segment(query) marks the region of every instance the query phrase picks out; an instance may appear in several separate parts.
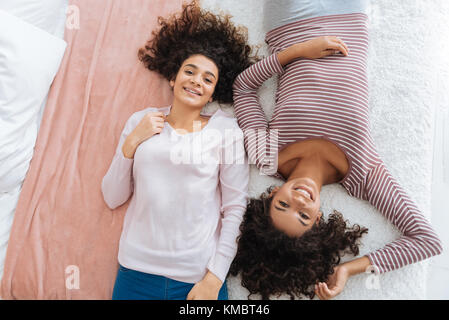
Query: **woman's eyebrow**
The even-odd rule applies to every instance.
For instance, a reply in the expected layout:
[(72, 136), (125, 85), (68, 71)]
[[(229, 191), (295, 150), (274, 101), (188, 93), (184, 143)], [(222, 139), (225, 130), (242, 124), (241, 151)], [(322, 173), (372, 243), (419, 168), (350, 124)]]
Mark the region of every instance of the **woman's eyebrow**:
[[(185, 65), (185, 67), (189, 66), (195, 68), (193, 69), (198, 69), (198, 67), (196, 65), (192, 64), (189, 64)], [(209, 71), (205, 71), (205, 73), (210, 75), (216, 79), (215, 75), (211, 72)]]
[[(308, 225), (309, 224), (305, 224), (299, 217), (297, 218), (300, 223), (304, 226), (307, 227)], [(278, 210), (286, 212), (285, 211), (287, 210), (276, 206), (275, 204), (274, 207)]]

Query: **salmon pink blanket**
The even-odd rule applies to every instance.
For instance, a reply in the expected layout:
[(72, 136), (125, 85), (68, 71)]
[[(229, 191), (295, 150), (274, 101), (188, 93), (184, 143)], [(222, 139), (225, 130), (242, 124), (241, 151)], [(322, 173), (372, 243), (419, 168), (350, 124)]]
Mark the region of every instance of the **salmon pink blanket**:
[(137, 58), (137, 51), (151, 35), (151, 31), (156, 28), (158, 16), (167, 16), (181, 9), (181, 0), (105, 0), (95, 1), (73, 0), (69, 3), (79, 9), (79, 29), (76, 24), (76, 15), (72, 16), (71, 26), (75, 28), (65, 30), (65, 39), (68, 44), (63, 61), (51, 89), (36, 144), (35, 151), (18, 203), (10, 236), (1, 286), (1, 299), (110, 299), (118, 267), (117, 259), (118, 245), (127, 204), (113, 211), (105, 205), (101, 191), (101, 182), (110, 164), (121, 132), (128, 117), (133, 113), (146, 107), (168, 105), (171, 101), (171, 92), (166, 81), (156, 74), (145, 69)]

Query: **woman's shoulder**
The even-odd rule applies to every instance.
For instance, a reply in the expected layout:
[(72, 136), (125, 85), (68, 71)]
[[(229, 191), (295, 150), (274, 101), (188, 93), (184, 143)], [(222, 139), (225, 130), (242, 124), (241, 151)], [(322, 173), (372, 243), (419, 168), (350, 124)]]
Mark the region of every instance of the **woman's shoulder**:
[(220, 130), (231, 129), (235, 129), (240, 130), (239, 126), (238, 125), (237, 120), (231, 113), (231, 112), (224, 111), (220, 109), (218, 109), (210, 116), (209, 122), (210, 122), (212, 127), (216, 129), (222, 129)]

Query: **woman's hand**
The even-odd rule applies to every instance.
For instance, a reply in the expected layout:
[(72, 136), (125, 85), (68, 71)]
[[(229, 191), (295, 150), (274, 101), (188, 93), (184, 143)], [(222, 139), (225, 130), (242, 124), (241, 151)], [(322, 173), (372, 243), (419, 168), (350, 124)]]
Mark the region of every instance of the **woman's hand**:
[(339, 52), (346, 56), (348, 55), (348, 49), (346, 45), (340, 38), (333, 36), (323, 36), (317, 38), (306, 41), (299, 44), (302, 48), (300, 54), (302, 58), (313, 59), (321, 58), (327, 56), (336, 54)]
[(295, 44), (283, 50), (278, 53), (278, 58), (281, 65), (284, 66), (294, 60), (299, 58), (314, 59), (321, 58), (326, 56), (333, 55), (340, 52), (346, 57), (349, 53), (348, 49), (346, 45), (340, 38), (333, 36), (322, 36), (307, 41)]
[(333, 298), (342, 292), (349, 277), (355, 275), (365, 272), (371, 266), (371, 262), (367, 256), (363, 256), (355, 259), (351, 261), (346, 262), (335, 267), (334, 272), (328, 279), (325, 283), (319, 283), (315, 285), (315, 292), (321, 300), (329, 299)]
[(136, 138), (137, 136), (140, 143), (152, 137), (152, 136), (161, 132), (163, 128), (166, 116), (161, 112), (149, 112), (143, 117), (132, 133)]
[(315, 285), (315, 294), (322, 300), (332, 299), (333, 298), (342, 292), (348, 279), (350, 275), (349, 271), (344, 264), (335, 267), (334, 272), (328, 279), (326, 282), (320, 282)]
[(186, 300), (217, 300), (222, 285), (222, 281), (212, 273), (208, 271), (204, 278), (193, 286), (188, 295)]
[(127, 158), (133, 158), (136, 150), (140, 143), (152, 137), (152, 136), (161, 132), (163, 128), (166, 116), (161, 112), (149, 112), (144, 116), (136, 127), (126, 138), (122, 148), (123, 155)]

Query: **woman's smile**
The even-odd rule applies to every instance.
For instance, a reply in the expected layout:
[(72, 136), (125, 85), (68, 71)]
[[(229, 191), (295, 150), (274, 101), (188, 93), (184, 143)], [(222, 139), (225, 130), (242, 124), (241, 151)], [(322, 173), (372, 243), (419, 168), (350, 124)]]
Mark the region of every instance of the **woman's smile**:
[(184, 90), (190, 95), (198, 96), (202, 96), (202, 94), (197, 90), (189, 88), (184, 87)]

